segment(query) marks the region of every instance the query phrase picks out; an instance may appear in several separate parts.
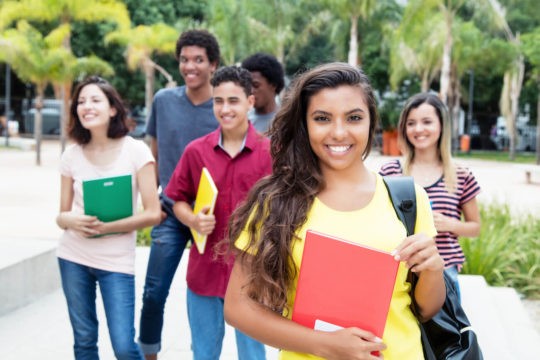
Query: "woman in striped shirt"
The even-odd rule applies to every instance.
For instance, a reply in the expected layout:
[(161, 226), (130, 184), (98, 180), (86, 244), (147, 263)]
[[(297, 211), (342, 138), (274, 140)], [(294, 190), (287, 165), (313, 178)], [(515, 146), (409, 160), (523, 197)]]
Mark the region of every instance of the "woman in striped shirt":
[(400, 116), (398, 127), (398, 140), (404, 156), (402, 162), (395, 160), (388, 162), (382, 166), (379, 172), (382, 176), (406, 174), (413, 177), (416, 183), (424, 187), (430, 199), (436, 228), (438, 232), (436, 240), (439, 251), (444, 260), (447, 272), (451, 274), (459, 294), (459, 285), (456, 277), (466, 259), (458, 241), (458, 236), (474, 237), (479, 235), (480, 227), (480, 216), (476, 196), (480, 193), (480, 188), (473, 174), (466, 168), (455, 163), (451, 155), (451, 129), (447, 108), (435, 94), (421, 93), (415, 95), (408, 100)]

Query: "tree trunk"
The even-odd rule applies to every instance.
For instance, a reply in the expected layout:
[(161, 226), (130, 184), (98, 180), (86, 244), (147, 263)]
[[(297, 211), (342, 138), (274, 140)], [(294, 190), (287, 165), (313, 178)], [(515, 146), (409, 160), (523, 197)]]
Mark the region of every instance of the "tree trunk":
[(358, 66), (358, 41), (357, 36), (358, 36), (357, 32), (358, 22), (358, 16), (351, 15), (350, 19), (351, 21), (350, 33), (349, 48), (348, 59), (348, 63), (353, 66)]
[(62, 103), (60, 123), (60, 134), (61, 154), (65, 150), (67, 139), (67, 127), (69, 119), (69, 115), (71, 99), (71, 93), (72, 85), (71, 81), (62, 84), (61, 91), (61, 95)]
[(450, 77), (450, 81), (448, 89), (447, 97), (448, 107), (450, 112), (452, 128), (452, 151), (457, 151), (459, 147), (459, 134), (460, 111), (461, 109), (460, 104), (461, 96), (460, 87), (460, 83), (457, 72), (457, 68), (454, 64), (451, 68)]
[(429, 71), (424, 71), (422, 72), (421, 83), (421, 91), (423, 92), (427, 92), (429, 89)]
[(452, 22), (451, 15), (449, 11), (447, 11), (445, 16), (446, 18), (446, 30), (447, 32), (443, 52), (441, 72), (440, 79), (440, 97), (442, 101), (446, 104), (448, 103), (448, 93), (450, 85), (451, 60), (452, 48), (453, 44), (452, 29)]
[(36, 84), (36, 97), (35, 101), (36, 105), (35, 104), (36, 111), (34, 121), (34, 136), (36, 144), (36, 165), (39, 166), (41, 165), (41, 153), (42, 131), (42, 115), (43, 101), (45, 86), (44, 84)]
[(537, 112), (536, 131), (536, 164), (540, 165), (540, 88), (539, 91), (537, 102)]
[[(69, 117), (69, 111), (71, 94), (72, 86), (72, 79), (64, 81), (66, 82), (61, 85), (62, 104), (60, 120), (60, 138), (61, 152), (62, 154), (66, 146), (67, 134), (67, 124)], [(64, 48), (66, 48), (72, 54), (71, 43), (71, 30), (64, 39), (62, 43)], [(61, 18), (62, 24), (70, 24), (71, 19), (67, 14)]]
[(511, 111), (512, 131), (510, 134), (510, 145), (509, 154), (510, 160), (515, 160), (516, 147), (517, 143), (517, 120), (519, 112), (519, 99), (522, 87), (523, 80), (524, 76), (524, 60), (523, 56), (519, 56), (519, 57), (516, 61), (516, 68), (512, 72), (510, 76), (510, 91)]
[(146, 60), (144, 65), (145, 81), (145, 102), (146, 114), (150, 114), (153, 98), (154, 88), (155, 74), (154, 67), (152, 61), (148, 59)]
[(167, 82), (166, 86), (167, 88), (171, 88), (177, 86), (177, 84), (174, 80), (170, 73), (169, 73), (162, 67), (156, 63), (154, 61), (150, 60), (153, 67), (157, 70), (166, 78)]

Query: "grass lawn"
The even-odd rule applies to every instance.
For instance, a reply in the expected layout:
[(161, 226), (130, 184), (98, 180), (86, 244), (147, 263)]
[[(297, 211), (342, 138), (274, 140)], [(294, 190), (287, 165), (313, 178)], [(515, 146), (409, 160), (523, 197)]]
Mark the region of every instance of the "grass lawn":
[(463, 158), (478, 159), (494, 161), (505, 162), (521, 163), (526, 164), (534, 164), (536, 161), (536, 154), (533, 152), (522, 152), (516, 153), (515, 160), (510, 162), (509, 156), (507, 151), (499, 151), (477, 150), (473, 150), (469, 153), (458, 152), (453, 155), (457, 158)]

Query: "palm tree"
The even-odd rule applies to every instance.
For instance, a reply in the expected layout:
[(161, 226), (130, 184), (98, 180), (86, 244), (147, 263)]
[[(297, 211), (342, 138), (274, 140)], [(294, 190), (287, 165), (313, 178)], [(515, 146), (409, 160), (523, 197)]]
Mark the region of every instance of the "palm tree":
[(354, 66), (361, 64), (361, 60), (359, 57), (358, 25), (360, 19), (366, 20), (375, 10), (377, 5), (379, 5), (377, 1), (373, 0), (322, 0), (323, 4), (325, 4), (329, 10), (339, 18), (346, 17), (350, 23), (349, 38), (348, 63)]
[[(393, 89), (397, 88), (402, 80), (410, 74), (415, 74), (421, 79), (421, 91), (428, 91), (432, 82), (441, 69), (441, 54), (444, 41), (443, 30), (443, 26), (440, 15), (428, 16), (424, 13), (417, 13), (413, 7), (406, 7), (403, 20), (397, 28), (389, 31), (391, 39), (390, 74), (390, 82)], [(414, 21), (410, 20), (414, 17)]]
[[(519, 109), (519, 98), (521, 93), (525, 71), (524, 56), (523, 51), (518, 51), (510, 66), (505, 73), (503, 80), (503, 88), (501, 92), (500, 105), (501, 113), (506, 121), (506, 125), (509, 136), (509, 159), (514, 161), (515, 157), (517, 138), (517, 132), (516, 125)], [(499, 27), (503, 29), (507, 41), (517, 49), (521, 49), (521, 43), (519, 33), (515, 36), (510, 28), (505, 16), (505, 10), (497, 0), (488, 0), (493, 12), (494, 20)]]
[[(17, 23), (17, 27), (5, 30), (0, 36), (0, 61), (4, 61), (10, 64), (17, 75), (23, 80), (34, 84), (36, 91), (35, 105), (36, 111), (34, 122), (34, 136), (36, 143), (36, 165), (41, 165), (42, 116), (44, 94), (47, 85), (54, 83), (65, 83), (65, 77), (80, 73), (85, 69), (91, 68), (102, 73), (112, 73), (112, 68), (96, 58), (88, 58), (76, 59), (70, 51), (63, 47), (60, 40), (64, 38), (66, 27), (62, 26), (54, 30), (45, 37), (25, 21), (21, 20)], [(69, 73), (67, 69), (71, 69)]]
[(247, 9), (247, 0), (210, 0), (208, 2), (205, 25), (218, 39), (220, 44), (222, 60), (226, 65), (231, 65), (247, 55), (248, 49), (253, 45), (257, 46), (253, 35), (250, 31), (250, 26), (249, 22), (251, 17)]
[[(211, 0), (208, 7), (207, 21), (208, 27), (218, 37), (222, 49), (223, 59), (226, 64), (233, 64), (256, 52), (266, 52), (274, 55), (281, 64), (285, 66), (287, 56), (297, 52), (311, 40), (312, 36), (321, 32), (325, 25), (331, 21), (331, 15), (329, 11), (319, 11), (315, 12), (308, 6), (308, 2), (300, 0), (276, 0), (264, 2), (259, 2), (242, 0)], [(309, 18), (301, 29), (295, 28), (294, 24), (298, 22), (298, 17)]]
[(536, 163), (540, 166), (540, 47), (537, 45), (540, 44), (540, 26), (533, 31), (533, 32), (523, 35), (522, 39), (523, 43), (523, 50), (529, 62), (534, 68), (533, 75), (539, 90), (537, 102), (536, 141)]
[[(110, 22), (115, 24), (120, 29), (125, 29), (130, 27), (130, 19), (126, 6), (122, 1), (116, 0), (110, 0), (106, 1), (96, 0), (75, 1), (71, 0), (22, 0), (18, 1), (6, 1), (0, 4), (0, 31), (19, 19), (24, 19), (28, 21), (55, 23), (59, 23), (67, 26), (74, 21), (93, 22)], [(73, 78), (65, 78), (62, 84), (62, 104), (63, 102), (61, 121), (61, 146), (63, 151), (65, 145), (65, 125), (67, 121), (70, 97)], [(71, 29), (66, 33), (62, 43), (66, 50), (71, 52)]]
[(116, 31), (108, 34), (105, 38), (105, 43), (118, 43), (126, 47), (126, 60), (129, 68), (132, 70), (139, 68), (145, 73), (145, 104), (146, 112), (149, 113), (151, 108), (154, 90), (155, 74), (156, 69), (167, 79), (167, 86), (176, 86), (172, 77), (167, 71), (152, 60), (152, 56), (157, 53), (162, 54), (171, 54), (175, 52), (175, 46), (178, 35), (178, 31), (172, 27), (163, 23), (158, 23), (148, 26), (144, 25), (140, 25), (134, 28)]

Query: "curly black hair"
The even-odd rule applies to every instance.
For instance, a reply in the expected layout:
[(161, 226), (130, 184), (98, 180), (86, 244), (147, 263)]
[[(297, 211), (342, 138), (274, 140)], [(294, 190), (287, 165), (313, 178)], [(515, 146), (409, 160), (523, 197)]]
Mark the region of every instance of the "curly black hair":
[(222, 67), (217, 70), (210, 81), (212, 86), (215, 87), (225, 82), (232, 82), (237, 85), (242, 87), (247, 97), (252, 94), (252, 80), (251, 73), (247, 70), (243, 68), (235, 66), (225, 66), (227, 67)]
[(241, 64), (242, 67), (252, 72), (260, 72), (261, 74), (268, 82), (276, 87), (276, 94), (279, 94), (284, 87), (284, 69), (275, 56), (264, 53), (256, 53), (245, 59)]
[(182, 33), (178, 39), (176, 45), (176, 51), (175, 55), (178, 62), (180, 58), (181, 49), (185, 46), (197, 46), (205, 49), (209, 62), (212, 63), (218, 64), (220, 59), (220, 49), (219, 44), (215, 36), (206, 30), (189, 30)]

